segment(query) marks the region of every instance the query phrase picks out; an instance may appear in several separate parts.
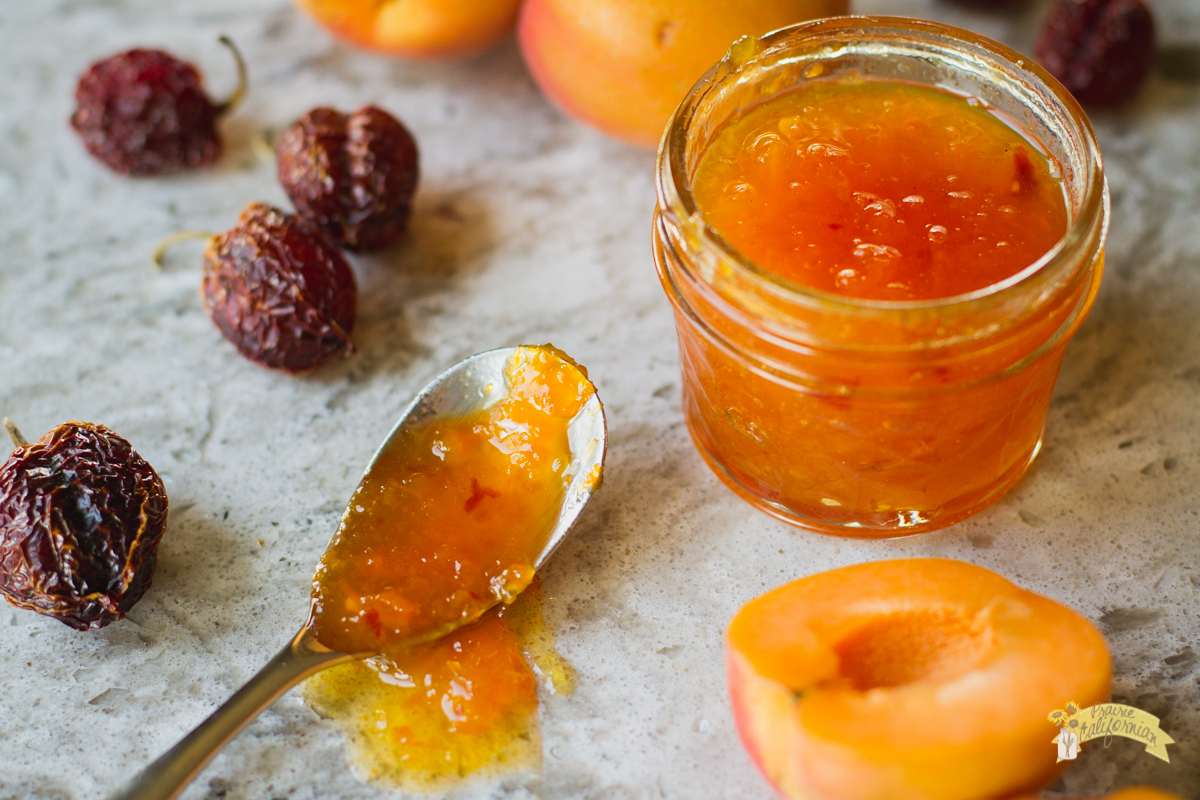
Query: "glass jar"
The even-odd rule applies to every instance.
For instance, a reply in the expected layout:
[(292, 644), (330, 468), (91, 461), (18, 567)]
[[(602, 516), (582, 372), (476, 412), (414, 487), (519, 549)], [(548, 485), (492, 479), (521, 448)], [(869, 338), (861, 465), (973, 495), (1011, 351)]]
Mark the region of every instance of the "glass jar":
[[(678, 109), (661, 142), (657, 165), (658, 204), (653, 227), (654, 256), (660, 279), (674, 307), (680, 348), (685, 418), (698, 450), (721, 479), (747, 501), (782, 520), (819, 532), (858, 537), (901, 536), (948, 526), (992, 504), (1016, 483), (1039, 452), (1045, 416), (1067, 344), (1093, 303), (1101, 278), (1109, 206), (1098, 144), (1083, 111), (1065, 89), (1031, 60), (996, 42), (952, 26), (905, 18), (840, 17), (807, 23), (757, 38), (744, 38), (696, 85)], [(922, 83), (977, 98), (1035, 140), (1062, 181), (1069, 219), (1066, 236), (1040, 259), (1006, 280), (968, 294), (931, 300), (898, 302), (846, 298), (788, 282), (742, 256), (707, 225), (690, 187), (702, 155), (726, 123), (752, 107), (808, 82), (844, 76)]]

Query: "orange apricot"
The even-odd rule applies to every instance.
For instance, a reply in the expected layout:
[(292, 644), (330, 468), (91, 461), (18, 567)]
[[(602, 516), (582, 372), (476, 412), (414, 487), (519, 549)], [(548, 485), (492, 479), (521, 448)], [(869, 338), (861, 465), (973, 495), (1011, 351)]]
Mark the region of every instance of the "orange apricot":
[(814, 18), (847, 13), (847, 0), (606, 0), (525, 0), (518, 24), (518, 35), (524, 59), (540, 88), (565, 113), (637, 146), (656, 147), (670, 116), (695, 82), (743, 35), (760, 36), (772, 30)]
[(445, 59), (469, 56), (485, 50), (511, 32), (516, 22), (520, 0), (296, 0), (297, 5), (334, 34), (352, 44), (389, 55), (417, 59)]
[(747, 603), (732, 620), (727, 635), (727, 669), (734, 714), (744, 744), (768, 780), (789, 800), (955, 800), (1002, 797), (1043, 788), (1071, 762), (1056, 765), (1055, 729), (1046, 715), (1071, 699), (1085, 706), (1107, 699), (1112, 664), (1103, 636), (1086, 618), (1054, 601), (1022, 589), (985, 568), (945, 559), (904, 559), (851, 566), (796, 580)]

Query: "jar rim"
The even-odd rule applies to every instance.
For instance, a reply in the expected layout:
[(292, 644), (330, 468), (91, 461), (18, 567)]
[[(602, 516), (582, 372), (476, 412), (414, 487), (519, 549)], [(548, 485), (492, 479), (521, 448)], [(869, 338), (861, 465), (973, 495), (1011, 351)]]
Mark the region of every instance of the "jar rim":
[[(898, 16), (850, 15), (813, 20), (774, 31), (761, 37), (743, 37), (733, 44), (727, 54), (694, 84), (669, 121), (657, 152), (657, 178), (660, 208), (682, 208), (680, 223), (704, 245), (717, 251), (723, 260), (781, 299), (802, 305), (814, 305), (847, 313), (933, 311), (1004, 296), (1044, 274), (1056, 272), (1053, 266), (1073, 259), (1078, 249), (1093, 237), (1097, 218), (1101, 221), (1100, 243), (1106, 234), (1108, 197), (1099, 144), (1086, 113), (1066, 88), (1034, 60), (1001, 43), (977, 33), (940, 22)], [(952, 296), (917, 300), (884, 300), (846, 296), (806, 286), (783, 277), (755, 263), (724, 239), (705, 219), (693, 195), (686, 162), (690, 122), (701, 101), (725, 79), (736, 75), (755, 58), (776, 52), (783, 46), (854, 32), (908, 34), (910, 41), (938, 42), (946, 49), (966, 53), (969, 47), (987, 52), (1009, 69), (1026, 72), (1025, 83), (1042, 84), (1076, 127), (1083, 146), (1081, 154), (1085, 169), (1082, 197), (1064, 235), (1042, 256), (1011, 276), (973, 291)], [(751, 60), (735, 64), (737, 52), (750, 39), (758, 46)]]

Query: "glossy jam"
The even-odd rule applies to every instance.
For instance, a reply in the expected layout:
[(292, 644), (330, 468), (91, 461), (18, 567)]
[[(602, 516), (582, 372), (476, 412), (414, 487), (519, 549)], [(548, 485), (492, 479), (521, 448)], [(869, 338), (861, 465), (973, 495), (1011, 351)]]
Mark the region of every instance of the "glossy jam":
[(885, 300), (924, 300), (965, 294), (999, 282), (1035, 262), (1064, 235), (1067, 225), (1065, 197), (1046, 157), (1029, 140), (974, 100), (918, 85), (860, 80), (813, 84), (759, 106), (725, 128), (705, 154), (694, 179), (694, 194), (707, 222), (735, 248), (763, 268), (798, 285), (850, 297)]
[(539, 683), (549, 694), (571, 690), (571, 670), (556, 653), (542, 620), (540, 582), (536, 581), (510, 605), (495, 608), (476, 621), (439, 640), (388, 657), (352, 662), (319, 674), (304, 684), (304, 700), (347, 732), (353, 766), (362, 779), (411, 792), (445, 791), (469, 775), (480, 780), (518, 772), (537, 772), (542, 759), (537, 713)]
[[(1038, 453), (1045, 417), (1066, 344), (1094, 300), (1101, 272), (1102, 205), (1087, 235), (1049, 269), (1032, 268), (1063, 239), (1071, 223), (1067, 201), (1082, 179), (1077, 167), (1069, 187), (1049, 149), (981, 101), (898, 80), (867, 78), (849, 66), (831, 77), (805, 81), (764, 71), (753, 82), (753, 64), (717, 75), (687, 100), (661, 154), (654, 258), (676, 311), (686, 423), (701, 453), (722, 481), (759, 508), (791, 523), (822, 532), (861, 538), (907, 535), (953, 524), (994, 502), (1018, 480)], [(787, 63), (787, 47), (820, 49), (844, 31), (836, 19), (777, 33), (761, 52), (805, 76), (823, 74), (825, 66)], [(872, 53), (874, 74), (905, 68)], [(905, 30), (906, 21), (894, 19), (896, 41), (927, 34)], [(777, 84), (801, 87), (763, 99)], [(700, 220), (720, 238), (708, 239)]]
[(559, 352), (546, 348), (521, 348), (506, 369), (507, 396), (470, 415), (398, 434), (364, 476), (314, 577), (310, 626), (319, 642), (335, 650), (355, 654), (380, 652), (439, 636), (462, 621), (474, 619), (498, 601), (510, 602), (532, 581), (535, 561), (547, 544), (570, 479), (569, 422), (595, 392), (584, 371)]
[(568, 425), (595, 392), (584, 371), (564, 354), (548, 347), (519, 349), (505, 369), (505, 387), (489, 387), (478, 412), (399, 433), (366, 473), (314, 578), (310, 626), (319, 641), (340, 652), (375, 655), (322, 672), (305, 684), (305, 698), (317, 711), (334, 720), (349, 733), (357, 771), (366, 779), (413, 791), (440, 790), (468, 775), (489, 776), (537, 768), (541, 758), (536, 711), (539, 679), (551, 692), (570, 688), (570, 670), (557, 656), (541, 621), (540, 590), (533, 568), (547, 543), (572, 477)]

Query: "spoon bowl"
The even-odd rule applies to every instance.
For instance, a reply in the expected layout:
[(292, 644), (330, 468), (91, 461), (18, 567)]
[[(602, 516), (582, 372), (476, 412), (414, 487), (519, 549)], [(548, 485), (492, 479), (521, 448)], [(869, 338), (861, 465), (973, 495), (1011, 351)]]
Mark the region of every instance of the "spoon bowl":
[[(347, 661), (375, 656), (377, 651), (346, 653), (327, 648), (313, 635), (311, 615), (303, 627), (272, 660), (212, 715), (149, 766), (109, 800), (171, 800), (181, 792), (217, 752), (248, 723), (286, 691), (314, 673)], [(503, 400), (509, 395), (505, 368), (522, 348), (516, 347), (488, 351), (465, 359), (438, 376), (415, 397), (373, 457), (364, 474), (364, 481), (392, 444), (412, 430), (443, 420), (461, 419)], [(567, 535), (600, 482), (607, 445), (607, 428), (602, 404), (594, 391), (568, 424), (567, 434), (571, 460), (562, 473), (569, 476), (553, 526), (532, 565), (535, 570), (541, 567)], [(479, 605), (477, 613), (406, 642), (414, 644), (444, 635), (472, 621), (501, 600), (494, 598)], [(545, 345), (538, 349), (560, 359), (559, 351)]]
[[(364, 474), (369, 474), (394, 441), (410, 430), (426, 426), (436, 419), (461, 418), (493, 405), (508, 397), (505, 368), (520, 348), (514, 347), (487, 351), (462, 360), (438, 376), (411, 402), (390, 434), (374, 455)], [(567, 435), (572, 459), (562, 472), (572, 477), (563, 493), (563, 499), (556, 522), (533, 565), (536, 571), (546, 561), (570, 531), (595, 489), (599, 488), (607, 444), (606, 418), (598, 395), (594, 392), (569, 423)]]

